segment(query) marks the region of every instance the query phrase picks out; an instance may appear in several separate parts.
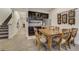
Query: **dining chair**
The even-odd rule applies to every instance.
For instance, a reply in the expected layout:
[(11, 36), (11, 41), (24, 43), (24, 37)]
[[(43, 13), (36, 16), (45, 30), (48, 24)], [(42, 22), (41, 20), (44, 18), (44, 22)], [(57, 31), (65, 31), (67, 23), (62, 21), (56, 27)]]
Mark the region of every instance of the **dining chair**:
[(45, 47), (46, 49), (46, 43), (47, 39), (46, 41), (46, 36), (45, 36), (42, 34), (40, 34), (38, 29), (36, 28), (34, 28), (36, 38), (35, 41), (36, 45), (40, 50), (41, 46), (41, 45)]
[(60, 49), (63, 44), (65, 48), (66, 51), (67, 49), (67, 43), (69, 39), (71, 34), (69, 29), (62, 29), (62, 38), (59, 44)]
[(60, 32), (59, 34), (53, 35), (52, 38), (52, 44), (58, 48), (59, 51), (60, 49), (60, 43), (62, 38), (62, 34)]
[(54, 26), (54, 32), (58, 33), (60, 29), (60, 28), (56, 26), (55, 28)]
[(73, 44), (74, 47), (75, 45), (74, 41), (77, 34), (78, 28), (72, 28), (71, 30), (70, 28), (71, 36), (71, 37), (69, 41), (68, 42), (69, 49), (70, 47), (71, 49), (70, 44)]
[(59, 26), (58, 28), (56, 25), (55, 30), (59, 31)]
[(39, 36), (37, 28), (34, 28), (35, 35), (36, 39), (35, 37), (35, 43), (38, 48), (40, 48), (40, 34)]
[(54, 26), (49, 26), (49, 29), (54, 29)]
[(45, 29), (47, 27), (45, 26), (41, 26), (41, 29)]
[(49, 27), (47, 26), (41, 26), (41, 29), (49, 29)]
[(57, 32), (58, 33), (60, 29), (59, 27), (55, 26), (50, 26), (49, 29), (55, 31), (53, 32)]

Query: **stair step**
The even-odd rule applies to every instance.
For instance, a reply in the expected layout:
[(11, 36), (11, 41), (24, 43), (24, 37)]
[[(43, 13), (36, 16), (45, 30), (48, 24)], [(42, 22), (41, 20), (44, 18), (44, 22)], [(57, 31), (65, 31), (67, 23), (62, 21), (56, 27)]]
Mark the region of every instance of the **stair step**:
[(0, 34), (3, 33), (8, 33), (8, 31), (4, 32), (0, 32)]
[(8, 26), (6, 25), (0, 25), (0, 39), (8, 39)]
[(8, 25), (0, 25), (0, 27), (8, 27)]
[(0, 27), (1, 28), (9, 28), (7, 27)]
[(8, 36), (4, 36), (6, 37), (0, 37), (0, 39), (8, 39)]
[(0, 26), (3, 26), (1, 27), (5, 26), (4, 27), (7, 26), (9, 25), (1, 25)]
[(0, 27), (0, 29), (8, 29), (8, 27)]
[(9, 30), (0, 30), (0, 32), (7, 32)]
[(0, 37), (5, 37), (9, 35), (7, 35), (0, 35)]
[(8, 30), (8, 28), (0, 28), (0, 30)]
[(9, 30), (7, 29), (0, 29), (1, 30)]
[(0, 25), (0, 27), (8, 27), (8, 25)]
[(3, 32), (5, 33), (0, 33), (0, 35), (8, 35), (8, 32)]

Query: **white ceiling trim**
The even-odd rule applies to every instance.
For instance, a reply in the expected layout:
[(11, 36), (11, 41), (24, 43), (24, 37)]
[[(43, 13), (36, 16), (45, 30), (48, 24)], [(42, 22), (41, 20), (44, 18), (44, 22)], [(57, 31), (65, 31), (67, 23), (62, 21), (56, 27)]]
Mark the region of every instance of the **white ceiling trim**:
[(14, 10), (24, 12), (28, 11), (32, 11), (43, 12), (48, 13), (55, 8), (11, 8)]

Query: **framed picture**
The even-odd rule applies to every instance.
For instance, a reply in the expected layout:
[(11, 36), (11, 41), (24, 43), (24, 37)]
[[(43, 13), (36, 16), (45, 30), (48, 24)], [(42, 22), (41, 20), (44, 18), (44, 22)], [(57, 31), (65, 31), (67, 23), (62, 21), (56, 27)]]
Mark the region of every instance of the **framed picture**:
[(63, 14), (62, 17), (62, 23), (66, 24), (67, 22), (67, 14)]
[(57, 14), (57, 23), (60, 24), (61, 24), (61, 14)]
[(68, 16), (71, 17), (75, 17), (75, 10), (71, 10), (68, 12)]
[(75, 24), (75, 17), (70, 17), (68, 23), (71, 25)]

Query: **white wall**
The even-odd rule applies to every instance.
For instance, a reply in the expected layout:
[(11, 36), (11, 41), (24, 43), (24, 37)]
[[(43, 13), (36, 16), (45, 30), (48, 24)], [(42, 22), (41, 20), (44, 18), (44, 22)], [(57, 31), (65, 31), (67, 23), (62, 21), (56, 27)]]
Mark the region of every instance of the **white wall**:
[(51, 11), (51, 17), (52, 21), (51, 19), (51, 25), (53, 25), (61, 27), (62, 28), (64, 27), (67, 28), (65, 27), (69, 28), (72, 26), (68, 24), (66, 24), (58, 25), (57, 22), (57, 15), (58, 13), (62, 13), (64, 11), (70, 10), (70, 8), (66, 9), (68, 8), (56, 8), (58, 9), (53, 9), (55, 10)]
[(4, 22), (11, 13), (13, 11), (9, 8), (0, 8), (0, 25)]
[(22, 25), (21, 25), (23, 28), (23, 24), (26, 24), (26, 12), (19, 12), (20, 18)]
[(39, 12), (50, 13), (48, 12), (52, 9), (50, 8), (11, 8), (11, 9), (22, 12), (32, 11)]
[(28, 22), (26, 21), (28, 17), (28, 11), (19, 11), (20, 18), (21, 22), (21, 28), (23, 28), (23, 24), (25, 24), (25, 30), (26, 34), (25, 34), (27, 38), (28, 36)]
[[(20, 29), (20, 25), (21, 21), (20, 23), (20, 17), (17, 11), (14, 11), (13, 15), (12, 13), (12, 18), (8, 24), (9, 28), (9, 39), (10, 39), (17, 34), (17, 33)], [(17, 22), (19, 22), (19, 27), (17, 29)]]
[[(50, 16), (51, 20), (51, 25), (54, 26), (58, 26), (62, 29), (63, 28), (70, 28), (74, 27), (79, 28), (79, 9), (76, 9), (76, 17), (75, 15), (76, 20), (75, 25), (64, 24), (58, 25), (57, 22), (57, 14), (60, 13), (64, 12), (65, 11), (71, 10), (71, 8), (57, 8), (53, 10), (50, 12), (51, 18)], [(76, 44), (79, 44), (79, 30), (76, 38), (75, 41)]]
[(13, 8), (13, 10), (18, 11), (20, 16), (21, 21), (21, 28), (23, 25), (22, 24), (26, 24), (25, 25), (26, 37), (29, 38), (28, 35), (28, 22), (26, 21), (28, 17), (28, 8)]

